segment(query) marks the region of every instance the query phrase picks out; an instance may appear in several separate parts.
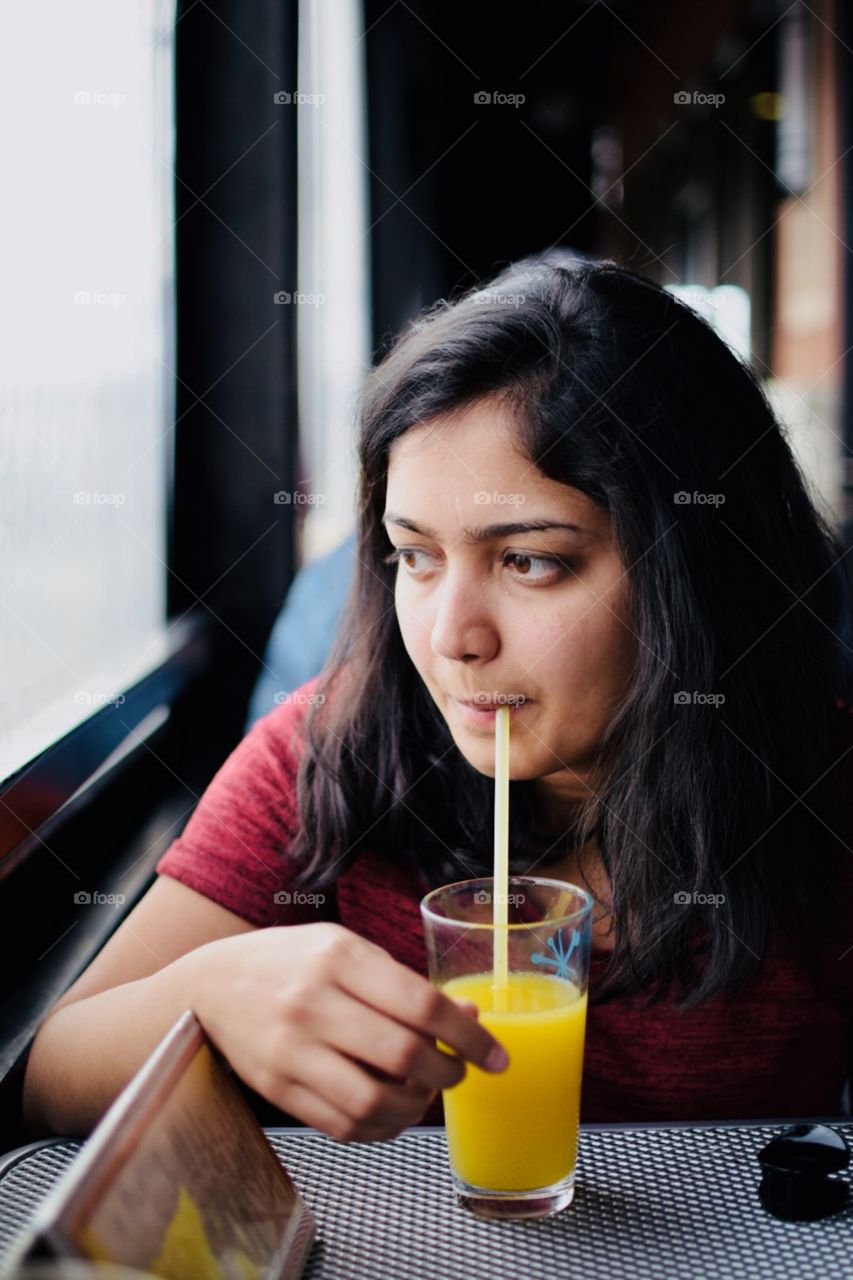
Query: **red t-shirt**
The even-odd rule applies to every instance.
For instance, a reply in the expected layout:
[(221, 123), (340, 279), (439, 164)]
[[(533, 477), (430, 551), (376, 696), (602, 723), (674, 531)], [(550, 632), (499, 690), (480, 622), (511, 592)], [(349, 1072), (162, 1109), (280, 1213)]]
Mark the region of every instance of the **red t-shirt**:
[[(808, 971), (773, 945), (741, 994), (719, 996), (688, 1012), (665, 1002), (644, 1010), (639, 997), (620, 998), (588, 1009), (581, 1117), (586, 1122), (774, 1118), (840, 1115), (842, 1091), (853, 1061), (853, 912), (848, 949), (835, 944)], [(183, 833), (158, 862), (156, 872), (168, 874), (260, 927), (333, 920), (377, 944), (410, 968), (426, 975), (425, 947), (418, 904), (433, 886), (422, 873), (376, 855), (362, 854), (317, 903), (310, 890), (294, 888), (287, 850), (298, 823), (294, 784), (301, 748), (299, 730), (316, 678), (256, 723), (212, 780)], [(591, 994), (606, 964), (608, 955), (593, 948), (590, 970)], [(441, 1120), (440, 1102), (423, 1119), (433, 1123)]]

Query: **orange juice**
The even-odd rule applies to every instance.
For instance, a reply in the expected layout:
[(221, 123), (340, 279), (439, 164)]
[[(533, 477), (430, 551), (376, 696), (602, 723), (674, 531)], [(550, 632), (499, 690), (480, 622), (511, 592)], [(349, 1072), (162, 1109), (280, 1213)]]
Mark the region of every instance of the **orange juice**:
[(450, 1163), (458, 1176), (471, 1186), (496, 1190), (519, 1191), (548, 1187), (564, 1178), (573, 1170), (576, 1157), (587, 998), (571, 982), (545, 974), (524, 972), (509, 974), (506, 1009), (495, 1012), (492, 973), (458, 976), (441, 987), (450, 998), (470, 1000), (478, 1006), (481, 1021), (506, 1049), (511, 1063), (502, 1073), (488, 1073), (468, 1062), (463, 1082), (443, 1092)]

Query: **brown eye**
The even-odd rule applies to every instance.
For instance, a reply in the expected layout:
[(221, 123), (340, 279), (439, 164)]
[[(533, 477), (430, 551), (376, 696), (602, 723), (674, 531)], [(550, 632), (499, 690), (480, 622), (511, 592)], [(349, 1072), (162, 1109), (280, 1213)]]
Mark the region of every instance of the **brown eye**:
[(405, 568), (412, 576), (417, 576), (430, 566), (417, 558), (422, 557), (428, 562), (431, 558), (423, 549), (396, 548), (384, 559), (384, 563), (392, 565), (402, 563)]
[(539, 556), (529, 553), (507, 552), (503, 562), (511, 568), (512, 576), (522, 577), (533, 583), (543, 583), (554, 582), (571, 572), (569, 565), (556, 558), (547, 556)]

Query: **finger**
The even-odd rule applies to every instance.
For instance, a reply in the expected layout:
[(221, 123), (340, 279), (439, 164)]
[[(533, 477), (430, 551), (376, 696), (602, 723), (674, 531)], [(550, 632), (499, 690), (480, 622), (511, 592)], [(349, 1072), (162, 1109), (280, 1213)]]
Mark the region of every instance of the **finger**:
[(460, 1082), (466, 1072), (463, 1060), (438, 1050), (432, 1037), (423, 1035), (380, 1013), (337, 988), (326, 988), (313, 1008), (312, 1032), (334, 1048), (352, 1058), (356, 1058), (397, 1078), (433, 1091), (451, 1087)]
[(279, 1097), (269, 1099), (277, 1106), (297, 1119), (339, 1141), (370, 1141), (387, 1140), (403, 1130), (379, 1125), (361, 1124), (302, 1084), (291, 1082)]
[(446, 996), (419, 974), (398, 963), (385, 953), (365, 949), (359, 953), (357, 962), (342, 966), (338, 972), (338, 984), (364, 1003), (421, 1033), (439, 1040), (466, 1059), (487, 1070), (503, 1070), (508, 1063), (508, 1057), (500, 1044), (480, 1022), (476, 1021), (453, 1000)]
[(411, 1084), (395, 1084), (383, 1082), (346, 1057), (316, 1042), (312, 1047), (306, 1072), (301, 1071), (297, 1064), (289, 1064), (289, 1074), (299, 1083), (305, 1085), (346, 1116), (362, 1125), (399, 1131), (420, 1119), (432, 1099), (433, 1092)]
[(467, 1014), (476, 1018), (479, 1017), (480, 1008), (472, 1001), (466, 1000), (459, 998), (454, 998), (454, 1002)]

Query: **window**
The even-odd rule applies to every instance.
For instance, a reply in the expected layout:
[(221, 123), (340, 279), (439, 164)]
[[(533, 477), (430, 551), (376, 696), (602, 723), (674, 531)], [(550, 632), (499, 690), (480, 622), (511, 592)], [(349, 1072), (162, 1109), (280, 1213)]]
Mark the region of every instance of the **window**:
[(84, 11), (61, 0), (13, 0), (0, 11), (0, 108), (5, 122), (0, 190), (0, 278), (3, 282), (0, 328), (0, 465), (3, 556), (0, 574), (0, 660), (4, 676), (0, 707), (0, 777), (4, 780), (164, 658), (167, 504), (173, 421), (173, 212), (172, 3), (90, 0)]
[(302, 498), (306, 512), (303, 558), (308, 560), (339, 543), (353, 528), (356, 479), (355, 434), (358, 396), (370, 366), (369, 245), (364, 18), (361, 4), (354, 0), (331, 6), (303, 0), (300, 6), (299, 93), (299, 226), (297, 316)]

